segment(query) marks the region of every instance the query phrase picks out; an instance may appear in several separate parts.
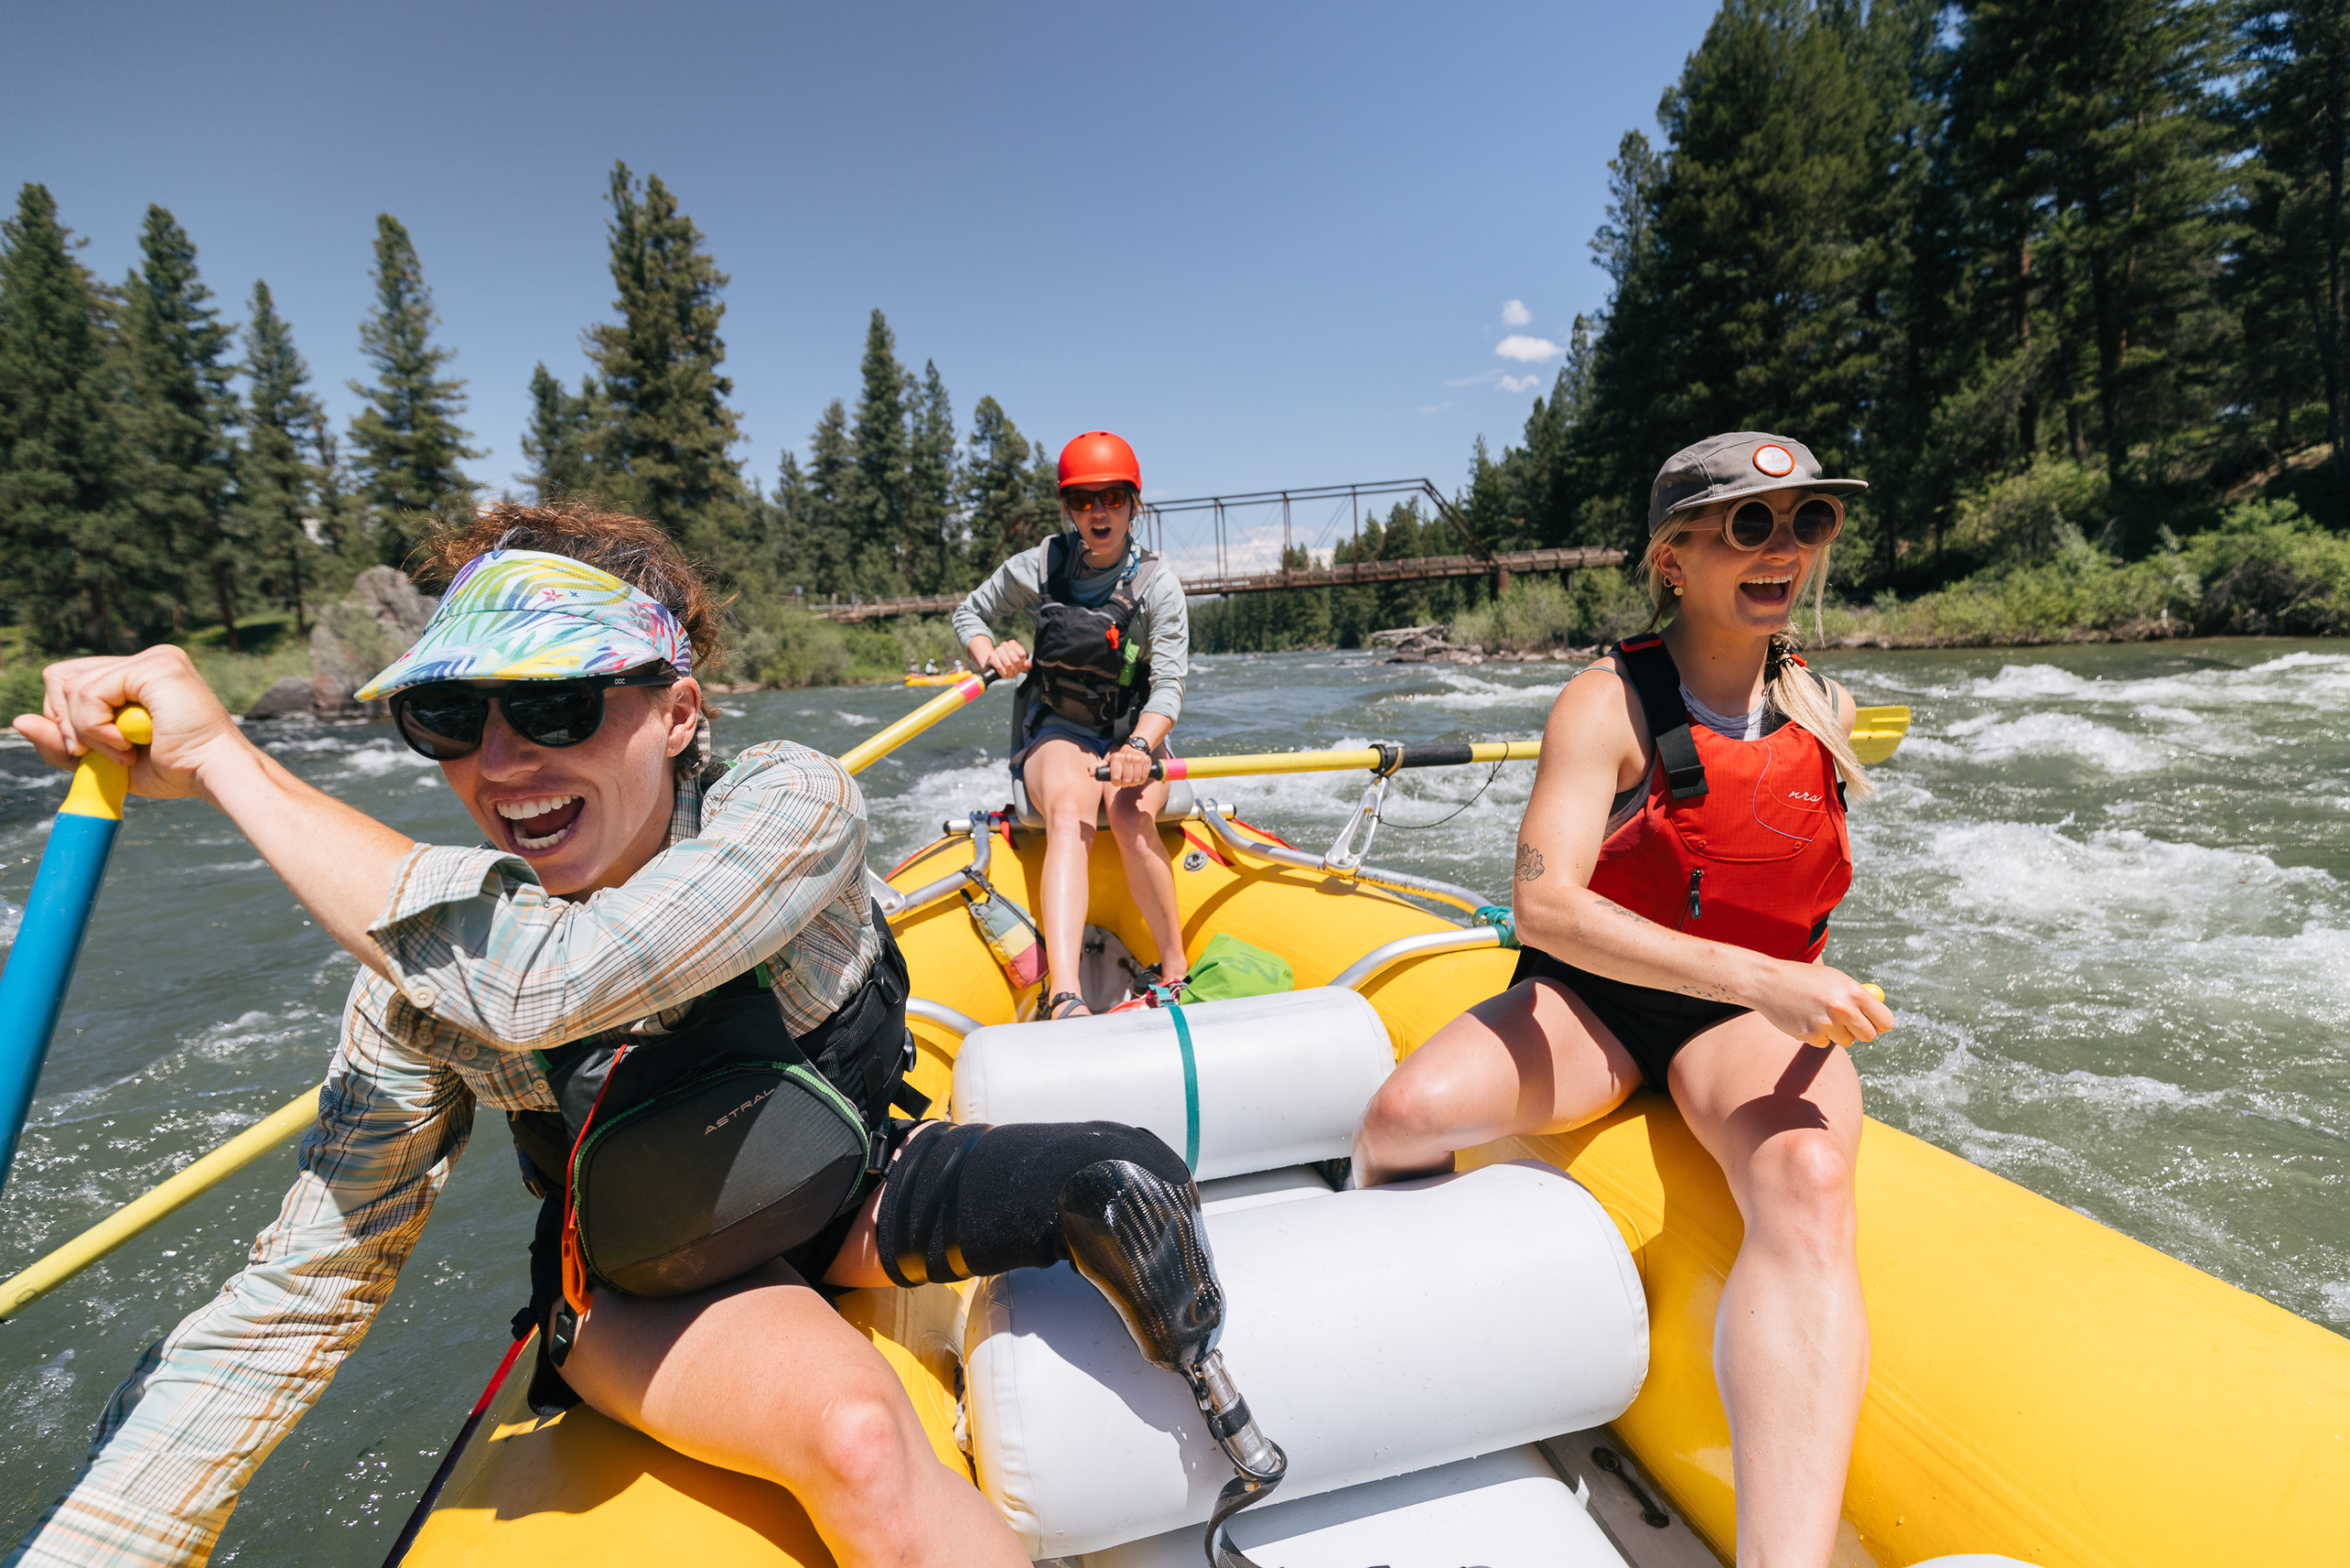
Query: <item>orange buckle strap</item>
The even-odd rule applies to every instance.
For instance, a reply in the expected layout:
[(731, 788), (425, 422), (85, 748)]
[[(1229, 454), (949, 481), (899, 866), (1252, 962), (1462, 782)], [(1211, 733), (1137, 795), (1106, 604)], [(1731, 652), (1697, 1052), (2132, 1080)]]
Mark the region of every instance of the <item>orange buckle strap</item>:
[(562, 1288), (565, 1300), (576, 1315), (585, 1316), (589, 1312), (592, 1294), (579, 1247), (575, 1215), (566, 1212), (562, 1236)]

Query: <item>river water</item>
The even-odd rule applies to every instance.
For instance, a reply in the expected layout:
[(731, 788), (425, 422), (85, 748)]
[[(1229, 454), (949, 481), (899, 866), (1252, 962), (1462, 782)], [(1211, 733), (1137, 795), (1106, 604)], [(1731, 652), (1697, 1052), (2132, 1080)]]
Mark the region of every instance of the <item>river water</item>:
[[(1829, 961), (1886, 987), (1902, 1026), (1857, 1056), (1871, 1113), (2343, 1333), (2350, 1325), (2350, 651), (2339, 643), (2232, 641), (2055, 650), (1827, 655), (1819, 663), (1868, 701), (1911, 704), (1917, 727), (1854, 819), (1858, 879), (1832, 935)], [(223, 819), (194, 802), (134, 802), (0, 1216), (0, 1273), (20, 1267), (284, 1101), (322, 1071), (352, 969)], [(229, 1525), (218, 1561), (252, 1564), (375, 1564), (504, 1347), (506, 1319), (526, 1294), (522, 1253), (532, 1208), (494, 1124), (458, 1170), (382, 1316), (319, 1406), (264, 1466)], [(218, 1287), (273, 1212), (291, 1170), (291, 1149), (263, 1160), (0, 1328), (0, 1546), (14, 1540), (73, 1474), (103, 1403), (144, 1346)], [(1204, 658), (1178, 738), (1187, 753), (1534, 735), (1563, 671), (1553, 666), (1384, 666), (1356, 654)], [(1529, 767), (1408, 775), (1371, 858), (1504, 894)], [(934, 835), (941, 817), (1002, 801), (1006, 694), (995, 693), (867, 772), (878, 867)], [(385, 725), (282, 728), (266, 744), (302, 776), (418, 838), (473, 843), (470, 825), (432, 767), (398, 747)], [(834, 751), (931, 693), (855, 688), (720, 698), (721, 749), (781, 734)], [(22, 746), (0, 750), (0, 939), (12, 935), (62, 784)], [(1304, 844), (1335, 831), (1361, 786), (1353, 774), (1217, 784), (1248, 817)]]

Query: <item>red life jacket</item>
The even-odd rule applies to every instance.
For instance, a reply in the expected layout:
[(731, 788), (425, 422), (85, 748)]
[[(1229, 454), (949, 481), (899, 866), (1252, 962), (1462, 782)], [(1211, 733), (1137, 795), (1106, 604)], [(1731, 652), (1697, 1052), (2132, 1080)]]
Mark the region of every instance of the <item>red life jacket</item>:
[(1662, 925), (1788, 960), (1810, 960), (1823, 951), (1829, 919), (1852, 881), (1843, 794), (1831, 755), (1818, 738), (1792, 722), (1759, 741), (1731, 741), (1693, 722), (1681, 694), (1677, 670), (1660, 636), (1648, 633), (1619, 644), (1619, 656), (1641, 703), (1656, 752), (1642, 803), (1632, 818), (1607, 836), (1589, 884), (1592, 890)]

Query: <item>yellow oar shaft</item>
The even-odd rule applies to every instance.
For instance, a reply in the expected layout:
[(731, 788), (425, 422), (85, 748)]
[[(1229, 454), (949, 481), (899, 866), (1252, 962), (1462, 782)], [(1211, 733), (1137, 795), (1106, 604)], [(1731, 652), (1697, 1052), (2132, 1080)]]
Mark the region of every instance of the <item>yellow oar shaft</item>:
[(996, 678), (993, 671), (966, 677), (936, 699), (932, 700), (841, 755), (840, 760), (851, 774), (860, 772), (905, 741), (936, 724), (979, 697)]
[(1154, 768), (1154, 776), (1180, 779), (1196, 779), (1252, 775), (1376, 769), (1385, 766), (1410, 767), (1531, 760), (1539, 756), (1541, 746), (1539, 739), (1493, 743), (1409, 745), (1390, 747), (1176, 758)]
[[(1406, 744), (1394, 746), (1179, 758), (1153, 764), (1153, 778), (1195, 779), (1293, 773), (1471, 765), (1534, 760), (1541, 755), (1540, 740), (1490, 743)], [(1864, 708), (1860, 710), (1853, 737), (1864, 762), (1884, 761), (1897, 747), (1910, 720), (1908, 708)], [(1097, 779), (1108, 778), (1108, 768), (1100, 767), (1095, 773)]]
[(313, 1088), (161, 1183), (88, 1230), (0, 1285), (0, 1320), (9, 1316), (307, 1127), (318, 1116), (319, 1090)]

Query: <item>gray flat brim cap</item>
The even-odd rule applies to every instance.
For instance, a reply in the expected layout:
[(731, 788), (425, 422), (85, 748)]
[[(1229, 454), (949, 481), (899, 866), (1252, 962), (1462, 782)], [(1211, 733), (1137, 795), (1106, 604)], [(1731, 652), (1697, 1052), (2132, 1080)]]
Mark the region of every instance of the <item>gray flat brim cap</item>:
[(1823, 477), (1820, 465), (1807, 446), (1791, 438), (1762, 431), (1738, 431), (1715, 436), (1681, 450), (1666, 462), (1652, 484), (1649, 512), (1649, 531), (1653, 535), (1671, 515), (1724, 500), (1759, 493), (1798, 488), (1850, 493), (1869, 487), (1863, 480)]

